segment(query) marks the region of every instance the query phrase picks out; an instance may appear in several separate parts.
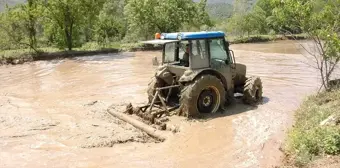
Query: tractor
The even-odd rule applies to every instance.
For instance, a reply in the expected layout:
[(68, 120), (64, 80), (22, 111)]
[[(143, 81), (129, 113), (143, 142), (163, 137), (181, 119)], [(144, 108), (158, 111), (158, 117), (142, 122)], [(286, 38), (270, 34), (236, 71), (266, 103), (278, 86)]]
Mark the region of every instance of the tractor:
[(255, 76), (246, 77), (246, 66), (236, 62), (233, 51), (229, 49), (229, 43), (225, 38), (225, 33), (220, 31), (203, 31), (201, 32), (155, 33), (155, 40), (143, 41), (146, 44), (160, 45), (163, 47), (162, 52), (162, 63), (157, 69), (148, 86), (147, 92), (148, 98), (148, 105), (144, 107), (143, 113), (148, 108), (159, 105), (164, 111), (169, 112), (166, 107), (174, 107), (171, 109), (178, 109), (178, 115), (189, 117), (195, 117), (199, 116), (203, 113), (215, 113), (220, 109), (224, 109), (225, 106), (233, 102), (235, 93), (242, 94), (242, 99), (244, 103), (253, 105), (262, 100), (262, 83), (260, 78)]
[(225, 33), (220, 31), (200, 32), (156, 33), (155, 40), (143, 41), (144, 44), (158, 45), (162, 46), (162, 61), (148, 85), (147, 93), (148, 97), (148, 104), (134, 108), (131, 103), (127, 105), (126, 110), (122, 113), (114, 112), (114, 109), (110, 108), (108, 110), (110, 114), (123, 120), (145, 131), (154, 136), (155, 131), (151, 129), (134, 119), (125, 114), (133, 115), (134, 114), (140, 117), (145, 124), (152, 125), (158, 129), (163, 130), (167, 129), (168, 116), (176, 114), (190, 118), (200, 117), (204, 113), (215, 113), (220, 110), (223, 111), (227, 105), (231, 104), (235, 99), (235, 95), (242, 95), (243, 102), (254, 106), (262, 100), (262, 83), (260, 78), (255, 76), (246, 77), (246, 66), (242, 64), (236, 63), (233, 51), (229, 49), (229, 44), (225, 37)]

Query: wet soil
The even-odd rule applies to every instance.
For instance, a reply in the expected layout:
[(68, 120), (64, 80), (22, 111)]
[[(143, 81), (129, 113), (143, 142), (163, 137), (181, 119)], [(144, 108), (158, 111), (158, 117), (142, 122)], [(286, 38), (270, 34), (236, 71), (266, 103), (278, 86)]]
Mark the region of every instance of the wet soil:
[(178, 124), (180, 132), (174, 134), (166, 141), (162, 143), (157, 143), (142, 132), (129, 125), (106, 114), (105, 109), (114, 103), (117, 111), (123, 111), (129, 102), (139, 106), (147, 101), (146, 87), (156, 67), (152, 65), (152, 57), (160, 56), (160, 52), (144, 52), (109, 54), (50, 61), (40, 61), (14, 66), (9, 65), (0, 67), (0, 167), (180, 167), (232, 167), (236, 168), (255, 167), (272, 167), (280, 164), (282, 154), (280, 148), (284, 138), (284, 133), (292, 125), (293, 112), (299, 105), (303, 97), (316, 91), (318, 80), (314, 69), (305, 63), (305, 57), (301, 55), (298, 49), (288, 41), (269, 43), (232, 45), (237, 61), (247, 65), (248, 75), (256, 75), (262, 78), (264, 89), (264, 98), (263, 103), (256, 107), (248, 106), (238, 102), (227, 108), (225, 112), (207, 116), (199, 120), (188, 120), (176, 116), (171, 119), (173, 123)]

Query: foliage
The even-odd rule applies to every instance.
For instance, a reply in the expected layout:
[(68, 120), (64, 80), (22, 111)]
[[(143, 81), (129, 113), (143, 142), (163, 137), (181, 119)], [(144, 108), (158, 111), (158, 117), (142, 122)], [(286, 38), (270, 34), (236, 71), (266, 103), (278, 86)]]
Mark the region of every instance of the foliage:
[(294, 30), (299, 29), (308, 34), (308, 35), (313, 41), (313, 45), (309, 48), (303, 46), (308, 53), (311, 57), (310, 60), (314, 61), (315, 66), (314, 67), (319, 70), (319, 73), (322, 80), (322, 86), (327, 90), (329, 89), (328, 85), (335, 68), (340, 60), (340, 12), (339, 10), (340, 6), (340, 0), (331, 0), (327, 1), (317, 0), (302, 0), (304, 1), (288, 0), (283, 2), (276, 0), (280, 7), (274, 9), (276, 18), (279, 18), (279, 22), (282, 24), (291, 25), (290, 28)]
[(331, 115), (340, 115), (340, 90), (336, 90), (331, 92), (323, 92), (319, 94), (308, 97), (296, 112), (296, 123), (294, 127), (290, 130), (287, 142), (286, 152), (294, 161), (297, 166), (301, 166), (306, 164), (318, 156), (327, 155), (333, 155), (340, 154), (340, 126), (319, 126), (320, 122), (326, 119)]
[(0, 16), (1, 23), (0, 28), (0, 35), (2, 39), (0, 43), (0, 49), (10, 49), (14, 47), (17, 48), (29, 48), (35, 51), (37, 46), (36, 37), (36, 25), (35, 25), (39, 12), (38, 7), (37, 9), (36, 4), (33, 0), (29, 0), (27, 4), (22, 4), (10, 9), (7, 8), (5, 13), (1, 13)]
[[(90, 35), (89, 32), (91, 32), (92, 22), (94, 21), (94, 17), (103, 4), (102, 0), (98, 1), (92, 0), (51, 0), (47, 1), (41, 0), (41, 4), (43, 8), (44, 15), (43, 13), (44, 24), (43, 22), (45, 36), (47, 36), (49, 40), (52, 44), (56, 44), (60, 48), (66, 48), (71, 51), (74, 46), (79, 46), (85, 41), (90, 39)], [(82, 40), (81, 38), (83, 34), (85, 36), (86, 40)]]
[(233, 34), (237, 35), (241, 37), (245, 34), (249, 35), (253, 33), (257, 33), (261, 34), (262, 33), (264, 34), (268, 32), (267, 30), (266, 19), (266, 14), (264, 10), (259, 6), (255, 5), (255, 6), (252, 5), (252, 1), (250, 0), (236, 0), (234, 6), (233, 13), (232, 17), (228, 20), (228, 23), (227, 30)]
[(125, 35), (126, 29), (126, 22), (124, 16), (124, 5), (125, 5), (123, 0), (116, 0), (112, 1), (106, 1), (98, 16), (98, 19), (95, 25), (95, 40), (99, 42), (104, 44), (113, 41), (118, 41), (122, 39)]
[(142, 39), (152, 38), (155, 32), (171, 32), (178, 31), (186, 24), (192, 26), (199, 29), (203, 24), (209, 25), (210, 21), (208, 15), (205, 10), (206, 0), (196, 3), (190, 0), (128, 0), (124, 10), (126, 17), (128, 25), (128, 33), (135, 33), (141, 36)]

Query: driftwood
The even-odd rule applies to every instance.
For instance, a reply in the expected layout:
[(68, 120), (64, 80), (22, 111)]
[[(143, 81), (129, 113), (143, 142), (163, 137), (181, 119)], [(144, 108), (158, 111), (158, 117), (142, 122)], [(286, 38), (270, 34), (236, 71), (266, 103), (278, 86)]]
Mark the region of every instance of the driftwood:
[(166, 136), (156, 129), (144, 123), (133, 118), (126, 114), (119, 112), (114, 111), (112, 108), (109, 108), (107, 111), (109, 114), (132, 125), (137, 128), (145, 132), (150, 136), (160, 141), (164, 141), (166, 140)]
[(333, 126), (338, 125), (340, 121), (340, 117), (336, 115), (332, 115), (330, 116), (326, 119), (321, 122), (320, 125), (321, 126)]

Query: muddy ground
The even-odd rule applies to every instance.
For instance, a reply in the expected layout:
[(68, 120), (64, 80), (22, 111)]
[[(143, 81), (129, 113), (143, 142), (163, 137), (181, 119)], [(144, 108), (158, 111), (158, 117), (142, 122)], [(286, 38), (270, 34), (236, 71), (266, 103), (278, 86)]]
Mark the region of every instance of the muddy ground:
[(113, 103), (117, 111), (122, 111), (130, 101), (135, 105), (140, 105), (146, 102), (146, 87), (156, 67), (152, 66), (151, 58), (161, 54), (157, 52), (142, 52), (115, 54), (109, 54), (50, 61), (40, 61), (14, 66), (0, 66), (0, 167), (133, 167), (232, 167), (237, 168), (260, 167), (272, 167), (280, 164), (282, 155), (280, 148), (284, 138), (284, 132), (292, 125), (293, 112), (299, 105), (303, 97), (317, 90), (318, 82), (315, 70), (306, 64), (305, 58), (291, 41), (282, 41), (269, 43), (232, 45), (237, 61), (247, 65), (249, 75), (257, 75), (262, 78), (264, 89), (264, 99), (262, 104), (257, 107), (246, 106), (239, 102), (227, 108), (225, 112), (207, 116), (200, 120), (187, 121), (180, 117), (173, 117), (172, 121), (178, 124), (180, 132), (173, 134), (166, 142), (158, 143), (139, 130), (106, 114), (105, 109)]

